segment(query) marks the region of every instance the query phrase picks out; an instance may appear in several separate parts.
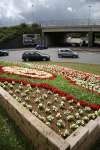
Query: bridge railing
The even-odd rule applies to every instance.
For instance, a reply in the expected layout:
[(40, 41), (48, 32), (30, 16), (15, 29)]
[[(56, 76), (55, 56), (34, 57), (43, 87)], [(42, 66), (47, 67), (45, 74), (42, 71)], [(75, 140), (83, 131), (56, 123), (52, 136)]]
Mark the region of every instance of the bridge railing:
[(93, 19), (89, 22), (88, 23), (88, 19), (82, 19), (74, 18), (74, 19), (60, 20), (40, 20), (39, 23), (40, 23), (42, 27), (53, 26), (82, 26), (80, 25), (84, 26), (82, 25), (86, 26), (95, 25), (100, 25), (100, 19)]

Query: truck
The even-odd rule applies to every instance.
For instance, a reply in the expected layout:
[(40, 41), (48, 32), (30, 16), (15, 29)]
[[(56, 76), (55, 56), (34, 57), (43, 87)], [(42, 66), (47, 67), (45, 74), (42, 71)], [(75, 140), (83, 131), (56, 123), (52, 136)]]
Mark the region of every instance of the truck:
[(23, 45), (26, 46), (34, 46), (38, 44), (40, 44), (40, 34), (23, 34)]
[(77, 38), (68, 37), (67, 39), (66, 37), (66, 43), (73, 46), (81, 46), (79, 47), (86, 45), (86, 40), (85, 39)]

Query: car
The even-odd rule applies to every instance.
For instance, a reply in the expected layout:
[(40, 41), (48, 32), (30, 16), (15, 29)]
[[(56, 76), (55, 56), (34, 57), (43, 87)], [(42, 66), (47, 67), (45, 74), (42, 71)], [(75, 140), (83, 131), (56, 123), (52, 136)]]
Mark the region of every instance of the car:
[(9, 52), (5, 50), (0, 50), (0, 56), (8, 56), (9, 54)]
[(35, 49), (36, 48), (38, 50), (47, 49), (49, 47), (46, 45), (36, 45)]
[(59, 58), (64, 57), (77, 58), (80, 56), (75, 52), (70, 49), (59, 49), (58, 52), (58, 56)]
[(22, 60), (25, 61), (49, 61), (50, 60), (50, 56), (46, 54), (41, 53), (37, 51), (27, 51), (23, 53), (22, 56)]

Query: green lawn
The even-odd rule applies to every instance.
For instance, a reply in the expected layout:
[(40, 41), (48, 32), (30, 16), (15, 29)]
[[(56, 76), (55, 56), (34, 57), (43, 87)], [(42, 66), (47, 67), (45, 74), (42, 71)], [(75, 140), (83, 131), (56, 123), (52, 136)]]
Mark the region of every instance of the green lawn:
[(27, 139), (24, 137), (22, 133), (12, 120), (10, 120), (7, 114), (4, 109), (0, 106), (0, 150), (33, 150), (32, 147), (32, 145), (28, 143)]

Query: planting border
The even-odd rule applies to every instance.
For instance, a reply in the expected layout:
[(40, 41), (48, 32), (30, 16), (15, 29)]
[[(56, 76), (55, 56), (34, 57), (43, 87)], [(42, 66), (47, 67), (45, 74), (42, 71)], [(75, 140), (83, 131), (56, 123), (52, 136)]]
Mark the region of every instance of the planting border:
[(43, 123), (26, 109), (15, 100), (14, 100), (12, 96), (2, 88), (0, 86), (0, 102), (1, 104), (6, 110), (10, 116), (16, 123), (23, 132), (29, 139), (33, 144), (34, 145), (34, 149), (39, 150), (78, 150), (76, 149), (83, 150), (87, 150), (90, 148), (91, 144), (94, 144), (97, 139), (100, 135), (100, 117), (96, 118), (95, 120), (91, 120), (85, 127), (80, 127), (67, 138), (64, 140), (51, 129)]

